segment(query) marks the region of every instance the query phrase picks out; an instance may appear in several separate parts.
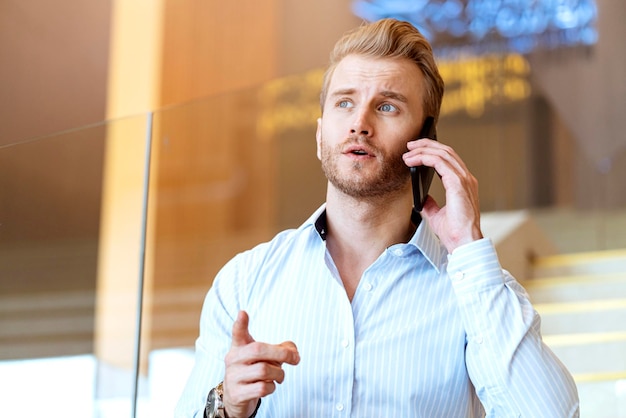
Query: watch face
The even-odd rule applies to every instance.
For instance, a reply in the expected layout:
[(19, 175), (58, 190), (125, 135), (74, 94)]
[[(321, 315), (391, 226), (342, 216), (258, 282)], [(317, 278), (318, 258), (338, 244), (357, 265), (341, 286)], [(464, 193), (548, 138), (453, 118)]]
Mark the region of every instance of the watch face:
[(224, 416), (223, 411), (222, 395), (221, 391), (221, 387), (213, 388), (209, 393), (207, 398), (207, 402), (205, 410), (205, 414), (206, 418), (219, 418)]
[(218, 417), (217, 412), (218, 414), (218, 405), (219, 397), (218, 399), (219, 394), (217, 392), (215, 388), (208, 393), (206, 408), (205, 413), (206, 418), (214, 418)]

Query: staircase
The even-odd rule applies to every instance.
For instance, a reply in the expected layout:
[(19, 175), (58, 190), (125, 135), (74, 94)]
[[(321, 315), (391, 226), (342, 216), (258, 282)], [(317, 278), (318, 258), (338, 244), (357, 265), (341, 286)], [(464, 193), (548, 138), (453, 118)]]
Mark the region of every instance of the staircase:
[(81, 239), (7, 243), (6, 239), (0, 242), (0, 362), (4, 360), (65, 356), (92, 353), (93, 349), (98, 253), (98, 240), (91, 238)]
[(76, 290), (64, 292), (35, 292), (15, 294), (0, 294), (0, 361), (9, 360), (80, 355), (93, 352), (95, 291), (87, 290)]
[(581, 416), (597, 418), (626, 418), (626, 249), (540, 257), (535, 260), (532, 267), (533, 278), (523, 283), (530, 296), (532, 302), (542, 318), (542, 330), (545, 342), (557, 355), (573, 375), (578, 387), (581, 405)]

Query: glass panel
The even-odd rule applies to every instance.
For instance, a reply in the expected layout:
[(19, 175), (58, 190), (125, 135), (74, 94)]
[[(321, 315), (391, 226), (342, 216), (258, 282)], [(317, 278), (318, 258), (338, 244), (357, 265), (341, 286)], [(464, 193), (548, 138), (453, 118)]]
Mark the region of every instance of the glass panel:
[[(156, 411), (173, 410), (193, 363), (193, 351), (203, 299), (220, 267), (235, 254), (268, 239), (282, 229), (299, 226), (324, 200), (325, 184), (315, 153), (315, 120), (319, 115), (318, 94), (323, 69), (279, 79), (256, 88), (212, 97), (157, 112), (154, 118), (153, 154), (150, 195), (147, 272), (145, 294), (142, 362), (145, 366), (140, 389), (139, 417), (152, 416)], [(486, 218), (494, 215), (522, 214), (539, 226), (535, 247), (543, 237), (560, 253), (626, 248), (623, 206), (610, 190), (618, 189), (620, 158), (605, 173), (594, 169), (547, 99), (531, 88), (529, 64), (524, 57), (515, 55), (440, 63), (450, 81), (439, 125), (439, 138), (454, 147), (480, 181), (481, 205)], [(583, 402), (592, 405), (598, 389), (622, 387), (617, 365), (605, 384), (584, 385), (588, 379), (601, 379), (576, 373), (582, 362), (568, 346), (556, 344), (580, 383)], [(577, 189), (581, 176), (586, 176), (593, 205), (582, 201)], [(445, 202), (442, 184), (436, 179), (431, 193), (438, 201)], [(526, 248), (518, 241), (514, 258), (524, 260)], [(531, 276), (521, 275), (517, 278), (527, 284)], [(606, 395), (620, 402), (613, 389)], [(583, 332), (580, 327), (567, 332), (573, 335)], [(555, 341), (552, 334), (546, 340)]]
[[(145, 115), (91, 126), (0, 148), (0, 371), (3, 400), (0, 404), (0, 416), (29, 416), (25, 409), (43, 410), (38, 405), (44, 405), (45, 416), (117, 417), (130, 415), (134, 397), (139, 274), (140, 254), (139, 249), (143, 210), (147, 121)], [(110, 267), (118, 263), (127, 267), (117, 270), (126, 285), (120, 286), (112, 280)], [(111, 250), (116, 247), (127, 251), (126, 260)]]
[[(155, 411), (172, 410), (190, 370), (202, 301), (218, 269), (234, 254), (269, 239), (280, 229), (296, 226), (323, 201), (325, 183), (315, 153), (315, 121), (320, 108), (312, 91), (313, 109), (308, 97), (293, 97), (294, 87), (285, 88), (279, 80), (263, 86), (209, 98), (155, 113), (149, 218), (148, 251), (150, 263), (147, 271), (144, 316), (147, 326), (142, 339), (148, 376), (141, 391), (145, 396), (139, 406), (139, 416), (154, 416)], [(303, 103), (307, 118), (303, 118), (291, 112)], [(286, 95), (292, 94), (293, 107), (285, 107)], [(310, 82), (298, 77), (295, 82), (301, 87)], [(313, 78), (314, 92), (320, 79)], [(299, 118), (296, 124), (284, 118)]]

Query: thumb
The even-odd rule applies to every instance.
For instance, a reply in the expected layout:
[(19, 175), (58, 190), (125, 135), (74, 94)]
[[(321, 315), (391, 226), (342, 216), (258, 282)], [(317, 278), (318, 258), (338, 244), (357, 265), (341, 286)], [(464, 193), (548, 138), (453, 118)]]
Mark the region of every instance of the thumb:
[(249, 320), (248, 314), (244, 311), (240, 311), (233, 325), (232, 332), (232, 346), (241, 346), (246, 345), (255, 341), (250, 334), (248, 330)]
[(428, 195), (426, 201), (425, 201), (420, 215), (427, 220), (433, 217), (439, 212), (441, 208), (440, 208), (435, 200), (432, 196)]

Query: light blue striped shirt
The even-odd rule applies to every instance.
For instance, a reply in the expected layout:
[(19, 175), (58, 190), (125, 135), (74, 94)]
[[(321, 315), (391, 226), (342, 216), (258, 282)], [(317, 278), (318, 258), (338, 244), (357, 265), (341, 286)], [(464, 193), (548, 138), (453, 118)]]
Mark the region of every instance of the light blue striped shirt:
[(483, 417), (528, 417), (578, 417), (578, 392), (570, 374), (541, 340), (539, 316), (531, 305), (524, 290), (499, 264), (495, 250), (489, 238), (460, 247), (450, 256), (423, 221), (409, 243), (392, 245), (364, 272), (351, 304), (325, 244), (322, 221), (326, 211), (324, 205), (299, 228), (282, 232), (271, 241), (238, 255), (223, 267), (206, 297), (200, 323), (200, 335), (196, 343), (196, 362), (176, 410), (176, 417), (202, 417), (207, 394), (224, 377), (224, 358), (230, 347), (232, 326), (239, 310), (246, 310), (250, 317), (250, 334), (258, 341), (277, 344), (290, 339), (297, 345), (301, 359), (297, 366), (284, 365), (285, 379), (275, 392), (263, 399), (257, 417)]

